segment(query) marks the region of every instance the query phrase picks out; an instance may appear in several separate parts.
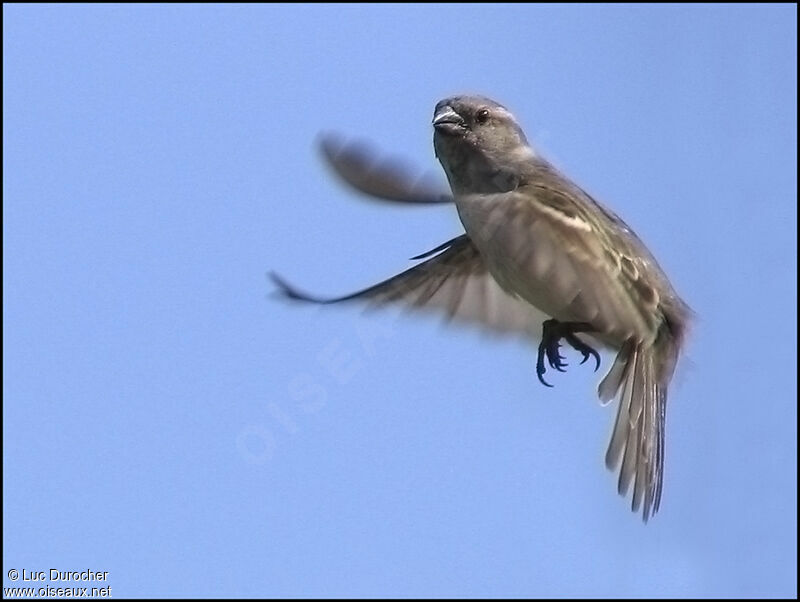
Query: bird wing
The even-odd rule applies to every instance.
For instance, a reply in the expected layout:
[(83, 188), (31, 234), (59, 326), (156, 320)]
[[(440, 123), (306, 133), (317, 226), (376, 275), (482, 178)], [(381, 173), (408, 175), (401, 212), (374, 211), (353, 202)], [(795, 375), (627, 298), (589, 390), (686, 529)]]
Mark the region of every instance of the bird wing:
[(437, 177), (430, 173), (414, 176), (404, 161), (394, 157), (384, 157), (373, 147), (365, 143), (345, 142), (329, 134), (320, 138), (320, 149), (327, 164), (340, 179), (357, 191), (365, 195), (382, 200), (403, 203), (432, 204), (453, 202), (453, 198)]
[(514, 333), (537, 336), (542, 322), (548, 317), (527, 303), (502, 289), (489, 272), (476, 247), (466, 235), (462, 235), (418, 257), (425, 257), (438, 252), (431, 258), (391, 278), (363, 290), (345, 296), (333, 298), (322, 298), (299, 291), (276, 274), (272, 274), (272, 278), (283, 294), (292, 299), (322, 304), (364, 300), (375, 307), (395, 303), (404, 304), (411, 308), (443, 312), (448, 319), (454, 319), (480, 325), (491, 331), (510, 334)]

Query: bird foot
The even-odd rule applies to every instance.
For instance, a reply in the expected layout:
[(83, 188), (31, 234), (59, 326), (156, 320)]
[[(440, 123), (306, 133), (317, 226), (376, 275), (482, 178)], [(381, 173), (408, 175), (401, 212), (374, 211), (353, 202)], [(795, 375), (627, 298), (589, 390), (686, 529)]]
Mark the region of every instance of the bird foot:
[(560, 343), (563, 338), (566, 342), (583, 356), (581, 364), (585, 363), (592, 356), (596, 361), (595, 372), (600, 367), (600, 357), (597, 351), (577, 337), (575, 333), (584, 332), (590, 332), (595, 329), (589, 324), (582, 322), (560, 322), (554, 319), (544, 321), (542, 329), (542, 339), (539, 346), (536, 369), (538, 379), (546, 386), (553, 387), (543, 377), (546, 371), (545, 358), (550, 367), (560, 372), (564, 372), (567, 365), (560, 353)]

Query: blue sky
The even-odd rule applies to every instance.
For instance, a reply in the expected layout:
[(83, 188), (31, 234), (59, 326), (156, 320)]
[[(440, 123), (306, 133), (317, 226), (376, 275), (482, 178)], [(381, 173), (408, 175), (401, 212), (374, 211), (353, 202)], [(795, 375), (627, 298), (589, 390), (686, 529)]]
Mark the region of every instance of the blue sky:
[[(114, 596), (795, 596), (797, 592), (797, 11), (795, 6), (5, 6), (3, 10), (4, 587), (10, 570), (105, 570)], [(554, 378), (554, 390), (538, 385), (530, 345), (440, 324), (440, 319), (391, 311), (363, 313), (359, 307), (302, 307), (274, 300), (265, 274), (272, 269), (318, 293), (347, 293), (405, 269), (411, 257), (461, 232), (453, 207), (388, 207), (363, 201), (335, 182), (320, 162), (313, 142), (324, 129), (365, 138), (425, 169), (439, 170), (432, 151), (430, 119), (437, 100), (462, 91), (487, 94), (514, 110), (534, 144), (581, 185), (624, 217), (642, 236), (698, 315), (686, 357), (678, 369), (668, 411), (666, 477), (662, 511), (645, 527), (617, 495), (602, 460), (615, 411), (595, 402), (596, 375), (584, 366)]]

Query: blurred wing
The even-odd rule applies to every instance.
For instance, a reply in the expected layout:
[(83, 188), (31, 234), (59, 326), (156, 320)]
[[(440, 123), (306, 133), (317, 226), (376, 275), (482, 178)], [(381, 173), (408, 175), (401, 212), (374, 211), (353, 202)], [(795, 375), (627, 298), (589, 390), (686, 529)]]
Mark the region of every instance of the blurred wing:
[(447, 190), (439, 183), (439, 179), (430, 173), (416, 176), (399, 159), (392, 157), (380, 158), (380, 153), (373, 147), (363, 143), (345, 143), (327, 134), (320, 139), (320, 148), (324, 158), (337, 176), (357, 191), (365, 195), (392, 202), (428, 204), (435, 203), (452, 203), (453, 199)]
[(548, 317), (520, 299), (505, 292), (492, 277), (474, 245), (466, 235), (462, 235), (430, 252), (417, 257), (423, 257), (440, 250), (438, 254), (392, 278), (361, 291), (338, 298), (320, 298), (299, 291), (273, 273), (272, 279), (286, 296), (293, 299), (323, 304), (355, 300), (366, 300), (370, 305), (379, 306), (394, 303), (404, 304), (415, 309), (432, 309), (444, 313), (448, 318), (479, 324), (492, 331), (503, 333), (514, 333), (538, 336), (541, 324)]

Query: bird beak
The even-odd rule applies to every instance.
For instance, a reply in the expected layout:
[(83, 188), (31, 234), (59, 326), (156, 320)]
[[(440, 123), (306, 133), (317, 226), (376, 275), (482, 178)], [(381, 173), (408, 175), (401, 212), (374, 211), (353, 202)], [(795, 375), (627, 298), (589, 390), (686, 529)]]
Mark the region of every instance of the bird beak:
[(463, 132), (465, 128), (465, 124), (464, 120), (453, 108), (448, 105), (437, 107), (432, 123), (437, 132), (450, 135), (455, 135)]

